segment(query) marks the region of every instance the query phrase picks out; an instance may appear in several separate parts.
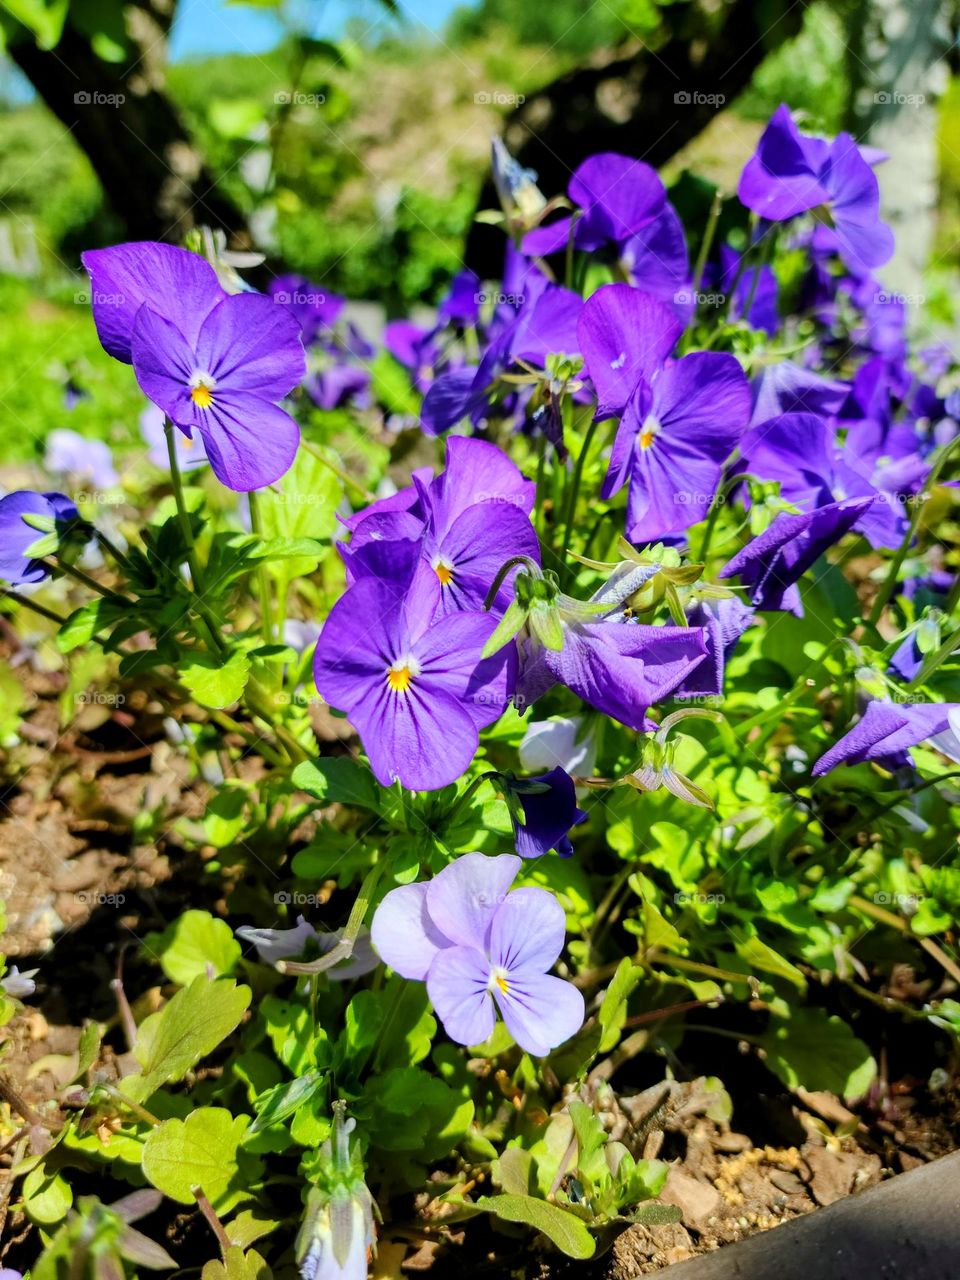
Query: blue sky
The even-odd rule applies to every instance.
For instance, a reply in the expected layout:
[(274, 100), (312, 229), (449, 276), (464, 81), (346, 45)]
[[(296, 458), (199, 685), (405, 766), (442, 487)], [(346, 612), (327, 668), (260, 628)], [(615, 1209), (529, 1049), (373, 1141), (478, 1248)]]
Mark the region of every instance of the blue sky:
[[(171, 43), (171, 55), (174, 59), (225, 52), (265, 52), (275, 45), (283, 30), (280, 20), (270, 10), (240, 3), (231, 4), (224, 0), (180, 0)], [(354, 18), (388, 29), (394, 25), (376, 0), (295, 0), (289, 7), (292, 14), (308, 23), (312, 35), (333, 38), (341, 34), (347, 19)], [(399, 0), (413, 31), (439, 31), (452, 12), (464, 0)]]

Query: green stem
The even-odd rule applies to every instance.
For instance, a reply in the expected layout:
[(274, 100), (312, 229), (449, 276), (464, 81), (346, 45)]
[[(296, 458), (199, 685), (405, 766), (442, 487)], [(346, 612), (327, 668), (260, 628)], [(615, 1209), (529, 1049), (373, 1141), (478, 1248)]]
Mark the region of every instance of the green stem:
[[(918, 496), (909, 526), (899, 547), (890, 565), (885, 581), (874, 602), (868, 621), (871, 626), (875, 626), (895, 589), (900, 570), (920, 525), (924, 504)], [(925, 489), (931, 490), (960, 437), (955, 438), (944, 446), (935, 460), (925, 484)]]
[(451, 825), (456, 817), (466, 806), (468, 802), (485, 781), (492, 781), (500, 776), (494, 769), (483, 773), (473, 779), (459, 798), (447, 812), (445, 819), (447, 825)]
[(571, 539), (572, 529), (585, 461), (598, 426), (598, 421), (594, 417), (590, 423), (585, 434), (583, 444), (578, 455), (570, 486), (570, 492), (566, 504), (564, 533), (560, 548), (562, 554), (568, 547)]
[(368, 503), (376, 502), (376, 496), (355, 480), (344, 470), (324, 454), (318, 447), (308, 440), (301, 438), (301, 446), (336, 475), (345, 485), (354, 489)]
[(381, 858), (374, 864), (364, 879), (338, 943), (329, 953), (312, 962), (279, 961), (276, 966), (280, 972), (295, 974), (317, 974), (350, 957), (386, 862), (386, 858)]
[(37, 602), (14, 591), (8, 590), (4, 594), (4, 598), (11, 600), (17, 604), (34, 612), (40, 616), (61, 626), (66, 624), (67, 619)]
[(123, 568), (127, 573), (130, 569), (130, 563), (126, 556), (112, 541), (108, 536), (99, 529), (94, 529), (95, 537), (100, 546), (111, 555), (119, 566)]
[(925, 683), (951, 654), (960, 646), (960, 628), (953, 635), (948, 636), (934, 653), (927, 656), (919, 672), (906, 686), (909, 693)]
[(40, 562), (53, 571), (72, 578), (107, 599), (128, 605), (132, 610), (135, 606), (134, 601), (116, 592), (104, 587), (89, 575), (73, 566), (59, 559), (54, 560), (42, 558)]
[(753, 276), (745, 305), (743, 311), (743, 319), (747, 320), (755, 298), (763, 267), (769, 263), (777, 237), (776, 228), (778, 224), (774, 224), (763, 238), (763, 244), (759, 261), (753, 269)]
[(791, 706), (808, 691), (835, 648), (842, 643), (842, 637), (836, 637), (826, 647), (820, 657), (814, 660), (801, 674), (790, 691), (772, 707), (764, 711), (759, 712), (736, 726), (737, 736), (742, 739), (751, 730), (783, 715), (784, 711)]
[(575, 234), (577, 222), (580, 216), (580, 210), (576, 209), (571, 216), (565, 256), (565, 284), (568, 289), (573, 289), (574, 273)]
[[(269, 572), (266, 564), (261, 561), (257, 572), (261, 614), (261, 629), (264, 642), (269, 645), (274, 641), (274, 623)], [(258, 538), (263, 539), (262, 515), (259, 502), (259, 494), (252, 490), (248, 495), (252, 531)]]
[(177, 429), (169, 418), (165, 418), (164, 426), (172, 486), (180, 525), (186, 549), (187, 560), (194, 592), (202, 595), (201, 580), (198, 567), (190, 517), (184, 500), (181, 474), (176, 450), (174, 433)]
[[(696, 262), (692, 285), (692, 291), (695, 296), (699, 293), (708, 257), (714, 241), (723, 200), (722, 194), (719, 189), (715, 191), (704, 233)], [(694, 314), (697, 309), (694, 305)]]

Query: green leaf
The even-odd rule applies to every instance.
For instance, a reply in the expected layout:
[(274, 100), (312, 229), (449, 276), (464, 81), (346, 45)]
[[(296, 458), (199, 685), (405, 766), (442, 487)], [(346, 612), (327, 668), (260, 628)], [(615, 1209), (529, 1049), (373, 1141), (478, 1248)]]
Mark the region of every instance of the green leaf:
[(527, 610), (514, 599), (507, 608), (497, 627), (487, 640), (481, 652), (481, 658), (485, 659), (491, 657), (512, 640), (520, 631), (527, 619)]
[[(272, 1273), (270, 1268), (262, 1257), (253, 1249), (245, 1253), (241, 1247), (234, 1245), (227, 1249), (223, 1260), (212, 1259), (205, 1263), (201, 1272), (201, 1280), (270, 1280)], [(228, 1225), (227, 1230), (229, 1235), (230, 1229)]]
[(346, 757), (333, 757), (326, 759), (304, 761), (293, 770), (292, 780), (295, 785), (326, 804), (338, 803), (379, 812), (382, 801), (382, 792), (368, 768)]
[(232, 973), (242, 954), (242, 948), (227, 923), (203, 910), (193, 909), (185, 912), (162, 933), (147, 935), (146, 944), (150, 949), (159, 953), (161, 966), (168, 979), (186, 988), (197, 976), (219, 977)]
[(420, 399), (411, 386), (409, 373), (385, 350), (381, 350), (367, 366), (371, 376), (373, 389), (376, 399), (391, 413), (407, 415), (415, 417), (419, 415)]
[(298, 554), (270, 567), (271, 574), (277, 578), (282, 590), (295, 578), (307, 576), (314, 572), (327, 553), (338, 530), (336, 511), (343, 498), (343, 486), (338, 476), (319, 459), (305, 448), (299, 448), (292, 467), (279, 482), (259, 493), (259, 511), (262, 535), (265, 539), (286, 540), (308, 540)]
[(626, 1019), (627, 999), (643, 975), (643, 969), (633, 964), (628, 958), (624, 958), (620, 963), (604, 995), (598, 1015), (598, 1020), (602, 1033), (598, 1051), (602, 1053), (608, 1052), (614, 1048), (618, 1041)]
[(235, 784), (228, 780), (212, 795), (203, 818), (203, 826), (204, 834), (208, 842), (218, 849), (224, 848), (233, 843), (243, 830), (246, 820), (245, 813), (248, 796), (247, 788), (242, 784)]
[(69, 0), (3, 0), (2, 8), (35, 36), (38, 46), (45, 50), (52, 49), (60, 40), (69, 7)]
[(224, 1212), (245, 1194), (245, 1186), (239, 1180), (238, 1148), (248, 1128), (248, 1116), (235, 1117), (226, 1109), (205, 1107), (194, 1111), (183, 1121), (176, 1119), (167, 1120), (148, 1134), (143, 1151), (143, 1171), (153, 1186), (179, 1203), (195, 1204), (192, 1187), (199, 1185), (217, 1210)]
[(129, 611), (125, 605), (102, 597), (98, 597), (70, 614), (57, 636), (56, 642), (59, 649), (63, 654), (70, 653), (79, 646), (89, 643), (99, 631), (125, 617)]
[(785, 979), (802, 991), (806, 990), (807, 983), (804, 974), (786, 959), (756, 936), (756, 934), (736, 941), (735, 949), (738, 956), (752, 967)]
[(594, 1239), (580, 1219), (552, 1204), (527, 1196), (509, 1194), (483, 1197), (476, 1202), (478, 1208), (506, 1221), (529, 1225), (546, 1235), (556, 1247), (569, 1257), (583, 1260), (592, 1257), (596, 1247)]
[(767, 1064), (789, 1088), (803, 1087), (811, 1091), (831, 1092), (847, 1100), (857, 1099), (866, 1092), (876, 1074), (876, 1064), (866, 1045), (856, 1037), (848, 1025), (838, 1017), (818, 1008), (800, 1008), (791, 1010), (788, 1019), (775, 1018), (758, 1043), (765, 1052)]
[(250, 1002), (251, 989), (227, 979), (212, 980), (200, 975), (187, 987), (178, 992), (164, 1008), (146, 1018), (139, 1028), (134, 1053), (143, 1070), (142, 1074), (126, 1077), (121, 1086), (124, 1093), (138, 1101), (144, 1101), (163, 1084), (179, 1081), (194, 1065), (211, 1052), (235, 1030)]
[(57, 1225), (62, 1222), (73, 1202), (71, 1188), (59, 1173), (49, 1171), (41, 1164), (30, 1171), (24, 1179), (22, 1189), (24, 1208), (30, 1220), (41, 1226)]
[(250, 664), (247, 654), (239, 650), (231, 655), (225, 664), (217, 659), (203, 654), (193, 655), (190, 661), (180, 668), (180, 679), (198, 703), (206, 707), (220, 709), (231, 706), (241, 698), (248, 678)]
[(257, 1115), (250, 1127), (250, 1133), (254, 1133), (285, 1120), (319, 1092), (324, 1087), (325, 1077), (320, 1071), (312, 1071), (295, 1080), (277, 1085), (260, 1096), (256, 1103)]

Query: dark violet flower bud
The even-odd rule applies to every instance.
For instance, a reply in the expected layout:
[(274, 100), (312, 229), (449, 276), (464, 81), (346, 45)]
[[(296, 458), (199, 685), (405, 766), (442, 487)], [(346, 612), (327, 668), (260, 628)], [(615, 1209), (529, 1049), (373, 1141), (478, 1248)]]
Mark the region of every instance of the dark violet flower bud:
[(577, 806), (574, 780), (561, 768), (557, 767), (546, 774), (523, 779), (507, 777), (508, 804), (513, 822), (516, 851), (523, 858), (536, 858), (554, 849), (561, 857), (572, 856), (573, 847), (568, 834), (572, 827), (586, 820), (587, 814)]
[(39, 582), (48, 575), (48, 571), (39, 558), (56, 552), (64, 540), (83, 525), (77, 507), (62, 493), (39, 493), (32, 491), (17, 491), (0, 499), (0, 579), (16, 586)]

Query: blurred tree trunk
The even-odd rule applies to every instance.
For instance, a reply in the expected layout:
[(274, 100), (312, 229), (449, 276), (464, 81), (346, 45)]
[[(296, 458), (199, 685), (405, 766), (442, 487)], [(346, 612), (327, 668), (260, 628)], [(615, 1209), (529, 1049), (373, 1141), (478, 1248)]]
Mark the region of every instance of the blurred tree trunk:
[[(632, 48), (603, 51), (592, 58), (591, 65), (571, 71), (522, 103), (508, 118), (504, 134), (508, 146), (521, 163), (537, 172), (541, 189), (549, 196), (564, 192), (572, 172), (588, 155), (609, 150), (636, 157), (658, 168), (694, 138), (748, 86), (754, 71), (770, 51), (799, 32), (807, 0), (701, 0), (665, 6), (661, 11), (665, 30), (657, 43), (632, 42)], [(503, 245), (480, 223), (468, 239), (467, 260), (483, 276), (498, 268)], [(498, 201), (491, 182), (481, 192), (479, 208), (495, 207)]]
[(188, 230), (200, 224), (223, 229), (234, 244), (249, 243), (244, 216), (224, 193), (218, 190), (175, 107), (165, 92), (164, 73), (168, 35), (175, 11), (173, 0), (136, 0), (120, 9), (122, 60), (109, 61), (96, 55), (89, 31), (81, 32), (68, 21), (55, 48), (44, 49), (28, 34), (9, 42), (8, 52), (49, 108), (69, 129), (91, 162), (111, 206), (122, 220), (130, 238), (181, 241)]
[(932, 254), (938, 198), (937, 103), (947, 85), (949, 73), (946, 57), (953, 43), (951, 0), (859, 0), (850, 29), (848, 65), (852, 84), (851, 128), (857, 138), (883, 150), (890, 157), (877, 169), (884, 215), (894, 229), (897, 247), (894, 259), (879, 272), (887, 286), (919, 301), (923, 287), (923, 275)]

